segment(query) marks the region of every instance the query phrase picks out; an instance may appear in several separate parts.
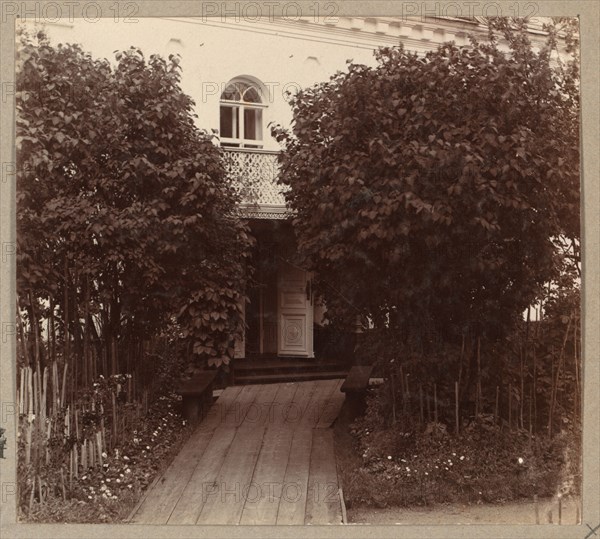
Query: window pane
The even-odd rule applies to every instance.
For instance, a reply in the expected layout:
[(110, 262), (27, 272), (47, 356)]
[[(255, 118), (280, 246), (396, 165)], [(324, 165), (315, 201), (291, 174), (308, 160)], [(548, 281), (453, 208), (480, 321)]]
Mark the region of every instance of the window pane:
[(249, 87), (244, 91), (243, 95), (243, 99), (245, 102), (254, 103), (261, 103), (262, 101), (260, 94), (257, 88), (253, 87)]
[(234, 83), (227, 86), (221, 95), (221, 100), (241, 101), (241, 97), (238, 85)]
[(251, 140), (262, 140), (262, 110), (258, 109), (244, 109), (244, 138)]
[(220, 111), (220, 136), (226, 138), (239, 138), (239, 109), (236, 107), (229, 107), (221, 106)]

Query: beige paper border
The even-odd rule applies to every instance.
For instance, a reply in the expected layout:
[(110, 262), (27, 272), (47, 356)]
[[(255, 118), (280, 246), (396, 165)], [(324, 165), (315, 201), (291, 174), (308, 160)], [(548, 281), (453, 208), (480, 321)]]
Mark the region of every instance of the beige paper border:
[[(274, 14), (280, 14), (283, 6), (294, 3), (302, 9), (302, 13), (313, 14), (317, 3), (322, 14), (328, 4), (337, 7), (336, 15), (354, 15), (393, 16), (442, 8), (455, 3), (479, 16), (484, 9), (491, 16), (497, 8), (507, 15), (523, 14), (580, 16), (582, 53), (582, 168), (583, 259), (584, 411), (583, 415), (584, 431), (583, 504), (582, 524), (578, 526), (537, 525), (533, 526), (480, 525), (400, 526), (367, 526), (323, 527), (211, 526), (207, 527), (181, 526), (103, 525), (15, 524), (16, 498), (9, 493), (15, 486), (15, 418), (14, 414), (15, 376), (14, 310), (15, 300), (15, 176), (11, 174), (10, 164), (14, 163), (14, 102), (9, 90), (14, 80), (14, 16), (9, 15), (14, 9), (31, 14), (49, 4), (56, 4), (80, 17), (87, 4), (96, 4), (106, 16), (113, 18), (117, 4), (122, 14), (127, 3), (138, 7), (137, 17), (160, 16), (201, 16), (204, 2), (164, 0), (160, 1), (140, 0), (116, 2), (112, 0), (44, 1), (0, 2), (0, 84), (2, 91), (0, 102), (0, 162), (2, 166), (0, 181), (0, 421), (8, 440), (6, 459), (0, 461), (0, 536), (13, 538), (54, 537), (172, 538), (221, 537), (289, 538), (294, 537), (361, 537), (384, 538), (389, 537), (514, 538), (518, 537), (579, 539), (600, 537), (600, 528), (593, 534), (590, 530), (600, 524), (600, 490), (599, 416), (600, 371), (598, 359), (600, 348), (599, 313), (600, 283), (598, 267), (600, 238), (599, 125), (599, 69), (598, 50), (600, 19), (600, 4), (597, 0), (489, 1), (426, 2), (378, 1), (276, 0), (271, 2), (257, 0), (258, 5), (272, 6)], [(219, 1), (209, 2), (223, 9), (234, 10), (246, 2)]]

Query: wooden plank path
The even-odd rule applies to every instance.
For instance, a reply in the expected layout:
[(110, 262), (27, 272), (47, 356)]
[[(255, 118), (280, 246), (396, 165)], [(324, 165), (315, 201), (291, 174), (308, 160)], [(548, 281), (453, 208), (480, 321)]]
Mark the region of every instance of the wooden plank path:
[(223, 392), (210, 411), (163, 475), (147, 493), (130, 522), (145, 524), (206, 525), (220, 524), (265, 525), (342, 524), (341, 509), (331, 426), (344, 402), (344, 395), (340, 390), (342, 379), (229, 387)]

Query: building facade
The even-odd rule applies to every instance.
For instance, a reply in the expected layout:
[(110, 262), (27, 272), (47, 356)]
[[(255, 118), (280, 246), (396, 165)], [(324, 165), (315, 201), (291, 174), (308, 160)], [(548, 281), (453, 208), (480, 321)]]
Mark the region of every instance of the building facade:
[(218, 142), (224, 149), (227, 170), (243, 194), (242, 214), (249, 222), (257, 241), (254, 260), (257, 273), (248, 292), (250, 300), (245, 306), (246, 328), (245, 338), (237, 343), (236, 356), (240, 358), (257, 356), (313, 358), (323, 352), (316, 337), (322, 322), (324, 308), (314, 299), (310, 274), (295, 261), (293, 232), (281, 187), (276, 183), (278, 144), (270, 134), (270, 123), (289, 126), (292, 119), (287, 93), (326, 80), (337, 71), (345, 70), (348, 60), (369, 65), (375, 65), (374, 50), (381, 46), (404, 45), (408, 50), (424, 53), (447, 41), (466, 46), (469, 33), (486, 36), (485, 21), (447, 18), (413, 19), (386, 17), (353, 17), (252, 20), (203, 17), (140, 19), (133, 25), (107, 19), (92, 23), (81, 21), (46, 24), (46, 30), (52, 42), (79, 43), (95, 57), (114, 58), (114, 51), (136, 46), (147, 56), (177, 54), (181, 55), (182, 89), (195, 100), (198, 127), (218, 133)]

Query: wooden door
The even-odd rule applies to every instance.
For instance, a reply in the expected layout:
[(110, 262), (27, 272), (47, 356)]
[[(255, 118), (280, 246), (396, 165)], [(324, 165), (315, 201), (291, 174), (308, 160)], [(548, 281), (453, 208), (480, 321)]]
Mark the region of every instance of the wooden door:
[(278, 266), (278, 355), (285, 356), (307, 357), (314, 358), (313, 341), (313, 307), (308, 272), (293, 266), (286, 262), (281, 261)]

